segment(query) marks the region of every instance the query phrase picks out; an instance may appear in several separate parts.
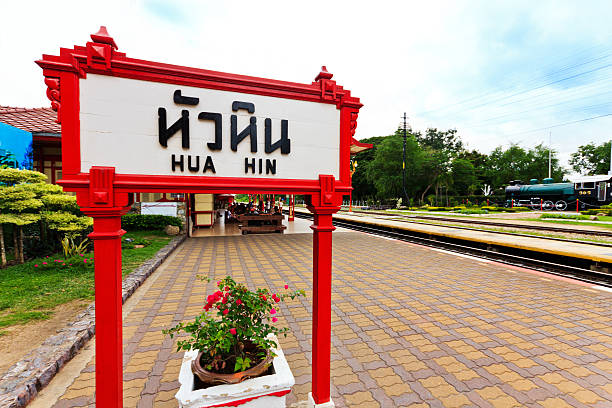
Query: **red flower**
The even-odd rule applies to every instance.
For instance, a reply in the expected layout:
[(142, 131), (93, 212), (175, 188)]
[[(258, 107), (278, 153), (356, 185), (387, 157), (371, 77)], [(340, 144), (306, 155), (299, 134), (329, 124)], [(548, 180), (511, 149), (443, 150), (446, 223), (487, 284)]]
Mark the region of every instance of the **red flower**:
[(229, 291), (229, 287), (227, 285), (224, 289), (225, 291)]
[(270, 311), (270, 314), (276, 314), (276, 311), (273, 307)]
[(228, 311), (230, 310), (226, 309), (222, 311), (223, 315), (226, 315), (230, 312)]
[(287, 284), (285, 284), (284, 288), (287, 289), (289, 288), (289, 285)]
[(218, 291), (214, 293), (215, 296), (220, 297), (224, 294), (223, 293), (222, 291)]
[(278, 318), (274, 317), (273, 316), (272, 321), (274, 323), (278, 321)]
[(237, 305), (241, 305), (243, 303), (239, 298), (236, 302)]
[(36, 265), (35, 263), (34, 267), (38, 267), (37, 263)]
[(222, 302), (222, 304), (226, 304), (227, 302), (227, 297), (223, 297)]
[(261, 295), (261, 299), (264, 301), (267, 301), (267, 297), (263, 295)]
[(231, 328), (229, 331), (232, 335), (236, 335), (237, 332), (235, 328)]

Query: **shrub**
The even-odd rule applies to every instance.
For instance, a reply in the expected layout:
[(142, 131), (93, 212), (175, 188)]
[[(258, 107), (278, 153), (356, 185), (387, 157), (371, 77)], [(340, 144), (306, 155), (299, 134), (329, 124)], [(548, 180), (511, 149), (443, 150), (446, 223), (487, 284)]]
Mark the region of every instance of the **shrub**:
[(125, 214), (127, 215), (122, 216), (122, 227), (127, 230), (163, 230), (168, 225), (172, 225), (180, 228), (183, 226), (183, 222), (180, 218), (176, 217), (160, 215)]
[(596, 215), (600, 213), (602, 213), (608, 215), (608, 216), (612, 214), (612, 209), (605, 208), (601, 207), (603, 208), (584, 210), (585, 211), (580, 211), (581, 214), (586, 215)]
[(456, 212), (462, 214), (488, 214), (489, 212), (489, 211), (482, 209), (461, 209), (463, 210), (455, 211)]
[(73, 238), (69, 237), (65, 237), (61, 242), (63, 252), (65, 257), (68, 258), (75, 257), (88, 251), (88, 240), (86, 239), (82, 240), (80, 244), (76, 244)]
[(540, 216), (541, 219), (567, 219), (582, 220), (589, 219), (589, 217), (585, 215), (575, 214), (563, 214), (549, 213), (545, 213)]

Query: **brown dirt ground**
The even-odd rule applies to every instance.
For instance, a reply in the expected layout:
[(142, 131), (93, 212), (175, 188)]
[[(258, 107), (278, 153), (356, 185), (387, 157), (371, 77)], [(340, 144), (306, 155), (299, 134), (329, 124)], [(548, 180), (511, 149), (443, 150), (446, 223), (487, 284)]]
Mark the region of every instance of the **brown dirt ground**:
[(68, 323), (73, 321), (77, 314), (84, 310), (90, 302), (79, 299), (58, 306), (53, 310), (51, 318), (46, 320), (32, 322), (22, 325), (16, 325), (1, 329), (3, 333), (0, 337), (0, 376), (5, 373), (7, 369), (30, 352), (39, 346), (50, 336), (54, 335)]

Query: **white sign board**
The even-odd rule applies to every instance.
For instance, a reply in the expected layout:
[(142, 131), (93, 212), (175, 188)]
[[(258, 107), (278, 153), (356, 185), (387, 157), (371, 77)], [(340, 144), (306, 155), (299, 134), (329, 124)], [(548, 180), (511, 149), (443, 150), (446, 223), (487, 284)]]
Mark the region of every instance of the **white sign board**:
[(179, 175), (199, 175), (219, 177), (298, 179), (317, 179), (320, 174), (329, 174), (339, 179), (340, 111), (334, 104), (320, 103), (130, 79), (89, 73), (79, 84), (80, 100), (81, 172), (88, 172), (91, 166), (111, 166), (120, 174)]
[(146, 215), (161, 215), (177, 217), (177, 202), (141, 202), (141, 214)]

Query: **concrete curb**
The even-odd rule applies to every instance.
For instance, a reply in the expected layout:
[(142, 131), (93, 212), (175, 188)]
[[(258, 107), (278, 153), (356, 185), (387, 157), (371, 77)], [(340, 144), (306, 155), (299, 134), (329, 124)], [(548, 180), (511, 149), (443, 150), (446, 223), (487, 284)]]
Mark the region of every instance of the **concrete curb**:
[[(40, 390), (48, 384), (55, 375), (68, 361), (72, 359), (95, 333), (95, 308), (93, 303), (77, 316), (75, 321), (70, 323), (56, 334), (46, 339), (41, 346), (31, 352), (8, 369), (6, 373), (0, 378), (0, 408), (18, 408), (26, 406), (30, 401), (34, 399)], [(154, 257), (148, 260), (124, 279), (122, 285), (122, 298), (123, 304), (135, 291), (186, 238), (185, 234), (174, 238), (154, 255)]]

